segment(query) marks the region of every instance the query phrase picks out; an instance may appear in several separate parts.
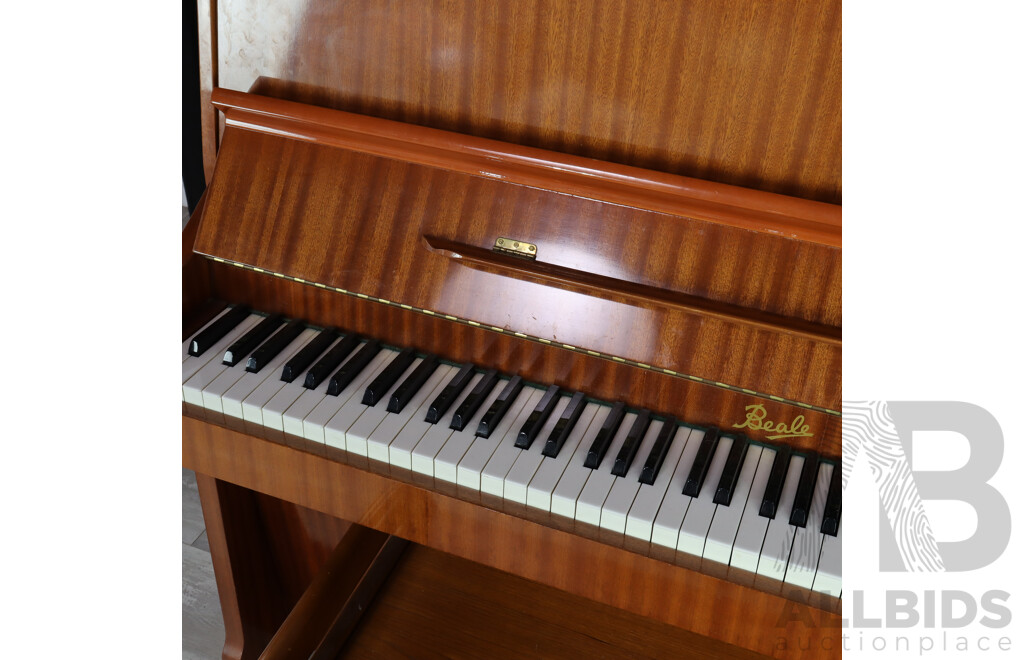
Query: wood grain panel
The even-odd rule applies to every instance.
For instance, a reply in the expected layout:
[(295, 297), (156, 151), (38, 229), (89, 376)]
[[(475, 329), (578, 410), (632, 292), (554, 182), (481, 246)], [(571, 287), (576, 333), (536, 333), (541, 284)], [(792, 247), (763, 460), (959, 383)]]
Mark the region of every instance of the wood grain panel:
[(277, 99), (266, 96), (215, 89), (211, 98), (217, 108), (224, 111), (229, 125), (386, 158), (637, 208), (741, 228), (833, 247), (841, 245), (841, 207), (833, 205), (593, 159), (519, 145)]
[(767, 657), (519, 578), (515, 576), (421, 546), (412, 546), (366, 613), (363, 622), (344, 649), (343, 658), (396, 657), (424, 659), (462, 657), (502, 659), (575, 660), (582, 658), (653, 660), (661, 658), (712, 658), (726, 660), (752, 660)]
[(539, 259), (582, 272), (607, 273), (628, 285), (740, 306), (827, 325), (841, 322), (841, 252), (834, 249), (522, 187), (229, 127), (195, 246), (196, 251), (298, 278), (595, 351), (821, 407), (837, 409), (842, 350), (837, 338), (806, 337), (791, 330), (732, 322), (692, 311), (684, 305), (648, 303), (597, 287), (574, 283), (562, 287), (464, 266), (462, 261), (426, 246), (425, 233), (487, 250), (496, 237), (512, 232), (537, 240)]
[(196, 476), (200, 494), (224, 621), (226, 639), (223, 654), (224, 660), (245, 660), (257, 658), (349, 528), (349, 523), (267, 495), (270, 490), (255, 492), (214, 478), (198, 470)]
[[(348, 520), (566, 591), (756, 652), (777, 657), (828, 657), (827, 649), (838, 650), (839, 620), (835, 598), (820, 598), (820, 608), (774, 593), (684, 568), (390, 478), (306, 452), (183, 416), (183, 460), (186, 467), (329, 515)], [(804, 590), (794, 590), (785, 594), (797, 599), (818, 597)], [(786, 650), (779, 650), (779, 640), (789, 640)]]
[[(395, 250), (422, 250), (422, 236), (431, 235), (489, 250), (500, 235), (537, 243), (539, 261), (626, 281), (833, 326), (841, 325), (841, 249), (699, 220), (556, 193), (334, 148), (229, 126), (212, 188), (196, 250), (329, 284), (343, 281), (338, 270), (349, 270), (348, 261), (392, 257), (406, 256)], [(723, 198), (733, 190), (713, 190), (709, 193)], [(777, 204), (774, 200), (757, 199), (746, 203)]]
[(403, 540), (357, 525), (352, 525), (269, 643), (259, 660), (289, 660), (299, 658), (310, 660), (334, 660), (349, 634), (356, 624), (408, 544)]
[(674, 173), (834, 203), (841, 202), (841, 4), (836, 0), (743, 0), (738, 2), (633, 0), (582, 3), (569, 0), (532, 0), (521, 2), (432, 0), (414, 3), (361, 0), (343, 3), (287, 2), (271, 11), (255, 0), (240, 0), (220, 5), (219, 75), (222, 86), (245, 92), (259, 75), (281, 79), (286, 85), (263, 92), (298, 101)]

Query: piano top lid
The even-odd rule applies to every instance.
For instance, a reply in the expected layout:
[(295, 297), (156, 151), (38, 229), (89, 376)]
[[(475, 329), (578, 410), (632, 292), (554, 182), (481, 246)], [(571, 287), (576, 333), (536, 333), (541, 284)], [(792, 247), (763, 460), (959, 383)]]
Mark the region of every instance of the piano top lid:
[[(494, 141), (250, 94), (215, 89), (213, 100), (225, 113), (226, 128), (194, 248), (197, 253), (286, 278), (540, 340), (714, 380), (736, 373), (732, 385), (747, 386), (740, 374), (760, 360), (799, 360), (803, 368), (778, 390), (801, 401), (833, 407), (837, 387), (821, 398), (809, 394), (841, 370), (841, 207)], [(533, 259), (518, 258), (496, 250), (500, 238), (537, 247)], [(827, 374), (808, 381), (802, 374), (811, 369)], [(722, 351), (728, 349), (730, 367), (722, 373)]]
[(283, 100), (223, 89), (213, 90), (213, 104), (226, 113), (226, 124), (402, 161), (613, 203), (839, 248), (842, 236), (841, 206), (561, 153)]

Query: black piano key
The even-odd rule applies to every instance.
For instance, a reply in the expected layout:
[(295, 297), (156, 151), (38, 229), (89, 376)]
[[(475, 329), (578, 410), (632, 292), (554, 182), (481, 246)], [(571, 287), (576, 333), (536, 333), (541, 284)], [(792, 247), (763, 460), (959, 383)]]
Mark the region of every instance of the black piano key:
[(638, 414), (616, 458), (611, 473), (616, 476), (624, 477), (633, 461), (651, 421), (651, 411), (643, 408)]
[[(331, 375), (338, 367), (354, 350), (360, 346), (361, 340), (357, 335), (348, 335), (329, 350), (307, 373), (303, 385), (306, 389), (315, 389)], [(366, 346), (373, 344), (373, 348), (368, 352), (367, 363), (379, 350), (379, 345), (374, 341)], [(332, 393), (328, 389), (328, 394)]]
[(542, 454), (549, 457), (557, 457), (561, 449), (583, 411), (586, 404), (584, 394), (576, 391), (572, 396), (569, 403), (560, 416), (543, 449)]
[(233, 366), (237, 364), (253, 351), (284, 323), (284, 318), (278, 314), (264, 318), (227, 349), (222, 364), (229, 366)]
[(776, 453), (759, 511), (759, 516), (774, 519), (778, 508), (783, 486), (788, 470), (791, 454), (789, 447), (778, 447)]
[(712, 503), (730, 506), (735, 488), (744, 463), (749, 443), (744, 436), (734, 438), (720, 479)]
[(805, 458), (792, 509), (789, 524), (799, 527), (805, 527), (809, 513), (817, 475), (819, 463), (817, 455), (813, 454)]
[(447, 411), (470, 381), (474, 371), (474, 366), (468, 363), (463, 365), (431, 404), (424, 421), (433, 424), (437, 423)]
[(342, 366), (331, 378), (328, 385), (327, 395), (338, 396), (342, 390), (349, 385), (366, 366), (381, 350), (378, 340), (369, 340), (348, 360)]
[(655, 444), (646, 460), (640, 476), (639, 483), (653, 485), (663, 464), (669, 448), (678, 430), (678, 425), (676, 419), (670, 416), (665, 420), (657, 438)]
[(841, 518), (842, 504), (842, 465), (837, 463), (834, 467), (826, 500), (822, 525), (820, 529), (821, 533), (837, 536), (839, 524)]
[[(335, 340), (339, 334), (335, 329), (328, 329), (322, 331), (287, 361), (283, 368), (281, 380), (290, 383), (311, 365)], [(316, 383), (323, 382), (321, 377)]]
[(246, 372), (258, 373), (265, 365), (273, 359), (303, 332), (305, 325), (303, 321), (293, 320), (258, 347), (249, 357), (246, 363)]
[(600, 465), (625, 415), (625, 404), (617, 401), (611, 409), (589, 450), (584, 463), (585, 467), (596, 470)]
[(188, 354), (192, 356), (200, 356), (207, 350), (223, 338), (229, 332), (251, 314), (250, 307), (244, 306), (235, 307), (222, 316), (193, 338), (189, 345)]
[(499, 379), (497, 370), (491, 369), (486, 372), (467, 397), (463, 401), (453, 416), (450, 428), (457, 431), (462, 431), (496, 385)]
[(508, 382), (482, 418), (475, 435), (487, 439), (500, 422), (523, 388), (523, 379), (517, 375)]
[(683, 489), (683, 494), (693, 497), (698, 497), (702, 487), (719, 441), (720, 429), (712, 428), (706, 431), (699, 447), (693, 464)]
[(432, 375), (439, 365), (439, 359), (433, 355), (425, 357), (409, 377), (396, 388), (389, 401), (387, 411), (391, 413), (400, 413), (416, 393)]
[(411, 348), (406, 348), (393, 358), (390, 362), (365, 389), (362, 401), (363, 405), (374, 407), (395, 384), (416, 358), (415, 351)]
[(557, 385), (552, 385), (547, 390), (518, 433), (515, 443), (515, 447), (529, 449), (540, 430), (551, 413), (558, 399), (559, 389)]

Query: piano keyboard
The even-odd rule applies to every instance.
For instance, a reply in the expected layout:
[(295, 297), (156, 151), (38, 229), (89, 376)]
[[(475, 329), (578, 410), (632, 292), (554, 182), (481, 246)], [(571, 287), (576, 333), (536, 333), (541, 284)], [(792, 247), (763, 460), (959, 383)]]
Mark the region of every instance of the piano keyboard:
[(629, 411), (621, 404), (590, 401), (580, 392), (566, 393), (553, 386), (543, 389), (469, 365), (456, 366), (364, 339), (234, 307), (226, 309), (182, 345), (182, 401), (209, 411), (305, 439), (522, 505), (789, 584), (836, 596), (841, 594), (841, 472), (833, 463), (710, 429), (693, 428), (645, 410)]

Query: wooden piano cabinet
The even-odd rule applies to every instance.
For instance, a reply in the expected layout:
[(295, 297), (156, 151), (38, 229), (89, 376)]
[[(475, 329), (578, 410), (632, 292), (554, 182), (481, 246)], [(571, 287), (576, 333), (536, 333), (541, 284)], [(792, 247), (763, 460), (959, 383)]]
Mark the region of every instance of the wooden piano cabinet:
[[(639, 207), (597, 206), (598, 200), (554, 200), (560, 193), (505, 182), (496, 188), (476, 176), (361, 153), (245, 128), (230, 112), (223, 151), (207, 195), (183, 235), (183, 331), (188, 334), (227, 301), (364, 334), (389, 343), (522, 375), (526, 380), (581, 390), (593, 397), (677, 415), (688, 422), (741, 430), (754, 439), (772, 439), (773, 429), (749, 426), (746, 412), (754, 405), (775, 422), (801, 419), (807, 432), (783, 433), (785, 445), (839, 456), (839, 416), (827, 408), (838, 403), (841, 348), (834, 281), (840, 267), (840, 248), (729, 225), (714, 217), (671, 217)], [(287, 437), (283, 442), (226, 427), (197, 410), (182, 417), (183, 461), (199, 478), (227, 631), (225, 658), (256, 657), (267, 649), (278, 656), (306, 629), (297, 622), (326, 589), (322, 571), (355, 525), (427, 547), (739, 649), (776, 657), (829, 657), (838, 647), (838, 600), (669, 556), (554, 519), (454, 492)], [(718, 237), (705, 247), (731, 245), (730, 231), (762, 242), (782, 268), (785, 254), (807, 263), (784, 276), (802, 283), (795, 291), (769, 289), (744, 310), (746, 272), (706, 266), (680, 276), (657, 261), (659, 251), (676, 249), (671, 234)], [(488, 198), (504, 200), (514, 208), (560, 210), (562, 220), (589, 215), (594, 232), (579, 238), (539, 221), (522, 223), (536, 233), (547, 258), (541, 271), (507, 263), (484, 250), (502, 225), (491, 222)], [(557, 263), (561, 252), (581, 244), (607, 260), (621, 222), (657, 226), (670, 233), (647, 242), (649, 257), (625, 263), (612, 281)], [(330, 188), (332, 179), (351, 187), (375, 179), (379, 198), (352, 202)], [(445, 212), (425, 213), (424, 197), (462, 194), (463, 202)], [(696, 295), (723, 273), (734, 282), (716, 296)], [(507, 295), (520, 290), (539, 294), (527, 304), (511, 305)], [(466, 267), (452, 246), (477, 259), (477, 267)], [(502, 326), (487, 317), (504, 307), (508, 314)], [(821, 278), (813, 265), (821, 263), (831, 275)], [(806, 309), (805, 319), (784, 312)], [(616, 221), (602, 227), (604, 212)], [(367, 563), (353, 558), (353, 572)]]
[[(204, 143), (209, 188), (183, 235), (183, 334), (189, 335), (226, 304), (241, 304), (511, 374), (707, 425), (839, 459), (842, 351), (841, 94), (841, 5), (835, 0), (660, 1), (654, 0), (479, 2), (468, 0), (295, 2), (271, 15), (249, 0), (228, 3), (200, 0)], [(570, 657), (593, 648), (621, 657), (836, 658), (840, 651), (839, 600), (653, 550), (591, 529), (432, 483), (302, 441), (227, 426), (200, 410), (182, 415), (183, 464), (197, 473), (227, 630), (224, 659), (462, 653), (472, 657)], [(493, 250), (499, 236), (536, 245), (535, 260), (516, 260)], [(462, 613), (463, 628), (445, 637), (438, 628)], [(530, 623), (537, 638), (509, 638)], [(384, 637), (389, 626), (409, 627), (409, 634)], [(552, 613), (542, 621), (526, 604)], [(590, 625), (566, 621), (578, 612)]]

